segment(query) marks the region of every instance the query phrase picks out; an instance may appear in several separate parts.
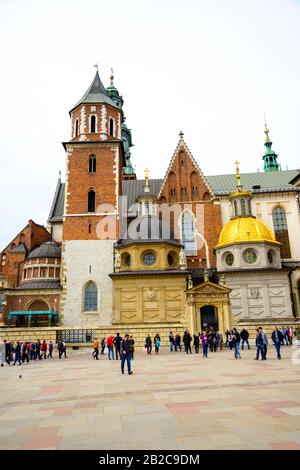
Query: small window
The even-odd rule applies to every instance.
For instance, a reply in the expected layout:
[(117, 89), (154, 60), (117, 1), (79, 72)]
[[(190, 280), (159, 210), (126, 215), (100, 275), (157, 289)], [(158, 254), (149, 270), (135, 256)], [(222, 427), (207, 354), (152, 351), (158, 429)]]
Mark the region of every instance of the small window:
[(92, 115), (90, 119), (90, 131), (91, 133), (95, 133), (96, 131), (96, 116), (94, 115)]
[(155, 264), (156, 258), (154, 254), (152, 253), (145, 253), (145, 254), (143, 258), (144, 264), (148, 265), (152, 265)]
[(46, 269), (42, 269), (41, 272), (41, 277), (44, 278), (46, 277)]
[(111, 118), (110, 117), (109, 124), (109, 134), (112, 136), (114, 136), (114, 120)]
[(245, 201), (246, 200), (242, 199), (240, 200), (241, 214), (242, 215), (246, 215), (246, 208)]
[(79, 123), (78, 118), (75, 123), (75, 136), (76, 138), (79, 134)]
[(174, 257), (170, 252), (167, 256), (167, 259), (169, 266), (172, 266), (174, 262)]
[(225, 257), (225, 262), (228, 266), (232, 266), (234, 262), (234, 257), (232, 253), (228, 253)]
[(125, 263), (126, 267), (130, 267), (131, 263), (131, 257), (128, 253), (128, 255), (126, 255), (125, 259)]
[(255, 251), (250, 249), (248, 249), (244, 251), (243, 256), (244, 261), (248, 264), (254, 264), (257, 260), (257, 255)]
[(271, 250), (269, 250), (267, 254), (269, 263), (272, 264), (274, 259), (274, 252)]
[(88, 172), (91, 173), (96, 173), (96, 157), (95, 155), (91, 155), (89, 158), (88, 167)]
[(94, 190), (92, 188), (88, 193), (88, 212), (95, 212), (96, 204), (96, 194)]

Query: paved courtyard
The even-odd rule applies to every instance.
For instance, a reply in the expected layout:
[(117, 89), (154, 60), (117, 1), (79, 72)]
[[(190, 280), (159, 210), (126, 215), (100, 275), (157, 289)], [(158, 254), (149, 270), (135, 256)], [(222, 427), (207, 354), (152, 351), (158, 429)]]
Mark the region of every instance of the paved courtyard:
[(273, 348), (269, 347), (269, 361), (261, 362), (253, 361), (254, 351), (244, 351), (242, 360), (233, 360), (233, 352), (227, 351), (211, 354), (207, 360), (196, 354), (188, 356), (184, 353), (169, 353), (163, 350), (161, 355), (146, 357), (144, 352), (138, 352), (133, 363), (134, 375), (120, 375), (120, 365), (117, 361), (93, 360), (88, 352), (70, 351), (69, 358), (60, 360), (56, 358), (20, 366), (0, 368), (0, 449), (264, 449), (300, 449), (300, 365), (293, 365), (291, 358), (294, 348), (283, 347), (283, 361), (276, 360)]

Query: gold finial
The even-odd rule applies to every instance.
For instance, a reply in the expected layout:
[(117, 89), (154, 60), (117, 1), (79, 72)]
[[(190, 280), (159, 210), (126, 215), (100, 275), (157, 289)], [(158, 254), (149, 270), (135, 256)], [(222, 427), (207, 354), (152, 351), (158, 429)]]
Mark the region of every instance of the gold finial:
[(183, 138), (184, 134), (181, 130), (179, 134), (180, 140), (184, 139)]
[(150, 171), (147, 167), (145, 170), (144, 168), (145, 180), (145, 185), (148, 186), (149, 186), (149, 175)]
[(111, 68), (111, 73), (110, 78), (111, 82), (111, 86), (113, 86), (114, 75), (113, 68)]
[(204, 271), (204, 282), (209, 282), (209, 277), (207, 268), (205, 268)]
[(97, 73), (98, 71), (98, 64), (94, 64), (94, 68), (95, 66)]
[(234, 163), (236, 166), (236, 183), (237, 189), (241, 187), (240, 168), (239, 170), (240, 161), (239, 163), (239, 161), (235, 161)]
[(269, 135), (269, 129), (267, 125), (266, 117), (266, 113), (264, 113), (265, 130), (264, 133), (266, 134), (266, 138), (265, 142), (267, 143), (271, 142)]

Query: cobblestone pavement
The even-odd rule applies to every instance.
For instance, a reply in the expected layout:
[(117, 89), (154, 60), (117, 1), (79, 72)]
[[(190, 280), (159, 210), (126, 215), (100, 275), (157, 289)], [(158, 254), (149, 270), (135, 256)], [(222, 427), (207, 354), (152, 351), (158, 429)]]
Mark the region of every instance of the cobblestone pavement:
[(144, 352), (137, 353), (133, 365), (134, 375), (121, 375), (119, 361), (108, 361), (106, 357), (98, 361), (92, 360), (90, 352), (70, 351), (68, 359), (49, 359), (20, 366), (4, 366), (0, 371), (0, 449), (217, 449), (300, 449), (300, 366), (292, 363), (291, 357), (295, 350), (291, 347), (282, 347), (282, 361), (275, 359), (275, 351), (270, 347), (267, 361), (254, 361), (254, 351), (243, 351), (241, 360), (235, 360), (231, 351), (212, 353), (207, 360), (199, 354), (171, 353), (164, 351), (158, 356), (146, 356)]

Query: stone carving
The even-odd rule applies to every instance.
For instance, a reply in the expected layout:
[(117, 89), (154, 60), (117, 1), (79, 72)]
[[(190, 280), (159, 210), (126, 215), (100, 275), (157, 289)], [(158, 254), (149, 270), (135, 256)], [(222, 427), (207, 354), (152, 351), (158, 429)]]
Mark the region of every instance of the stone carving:
[(157, 295), (157, 292), (152, 289), (154, 288), (151, 288), (146, 291), (146, 296), (149, 300), (153, 300), (156, 299)]
[(187, 261), (186, 256), (184, 252), (183, 248), (182, 248), (179, 255), (179, 262), (180, 268), (181, 270), (185, 270), (187, 267)]
[(121, 267), (121, 257), (120, 253), (116, 251), (115, 254), (114, 266), (116, 271), (119, 271)]
[(189, 275), (188, 278), (188, 289), (192, 289), (193, 288), (193, 284), (192, 275)]
[(255, 298), (256, 300), (259, 296), (260, 292), (259, 293), (259, 288), (255, 287), (256, 288), (250, 288), (250, 293), (251, 297)]

